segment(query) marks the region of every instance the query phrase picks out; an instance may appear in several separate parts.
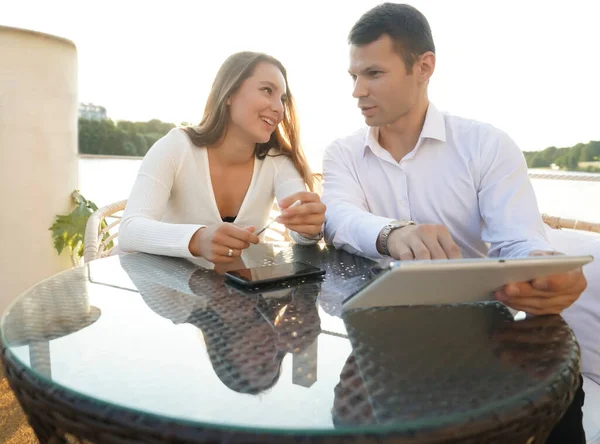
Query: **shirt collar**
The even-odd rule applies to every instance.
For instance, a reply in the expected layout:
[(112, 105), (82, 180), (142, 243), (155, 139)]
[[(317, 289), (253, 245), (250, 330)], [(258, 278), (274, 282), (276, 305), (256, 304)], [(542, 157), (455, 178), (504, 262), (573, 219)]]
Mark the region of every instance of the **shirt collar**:
[[(417, 146), (419, 146), (422, 139), (434, 139), (442, 142), (446, 142), (446, 132), (444, 116), (430, 101), (427, 111), (425, 119), (421, 133), (417, 142)], [(368, 127), (368, 129), (365, 140), (365, 149), (363, 155), (367, 152), (367, 148), (369, 148), (376, 154), (386, 150), (382, 147), (381, 147), (378, 141), (379, 135), (379, 127)]]

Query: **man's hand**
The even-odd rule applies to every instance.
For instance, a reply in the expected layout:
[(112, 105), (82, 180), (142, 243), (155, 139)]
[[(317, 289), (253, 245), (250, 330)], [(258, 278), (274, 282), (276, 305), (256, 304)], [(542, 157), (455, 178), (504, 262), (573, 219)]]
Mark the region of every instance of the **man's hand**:
[[(318, 194), (312, 192), (305, 191), (295, 193), (282, 199), (277, 203), (282, 210), (281, 215), (275, 220), (279, 223), (283, 224), (288, 229), (296, 232), (307, 237), (315, 236), (321, 232), (325, 217), (326, 206), (322, 203)], [(301, 205), (289, 208), (297, 200), (301, 200)]]
[[(581, 268), (566, 273), (549, 275), (527, 282), (511, 283), (506, 285), (495, 293), (497, 299), (514, 309), (535, 315), (558, 314), (575, 302), (587, 286), (587, 281)], [(543, 256), (557, 254), (552, 252), (540, 251), (533, 251), (530, 256)]]
[(447, 228), (442, 225), (408, 225), (404, 227), (393, 230), (388, 238), (388, 249), (392, 257), (396, 259), (404, 260), (453, 259), (461, 258), (460, 250), (452, 238)]

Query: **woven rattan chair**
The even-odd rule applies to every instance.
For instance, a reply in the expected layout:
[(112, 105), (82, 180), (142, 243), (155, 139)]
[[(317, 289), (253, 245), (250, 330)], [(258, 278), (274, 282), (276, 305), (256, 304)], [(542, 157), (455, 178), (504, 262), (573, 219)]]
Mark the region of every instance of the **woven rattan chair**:
[[(93, 260), (110, 255), (112, 249), (108, 247), (118, 236), (117, 226), (120, 222), (120, 216), (115, 214), (125, 209), (126, 200), (122, 200), (98, 209), (89, 218), (86, 225), (86, 229), (84, 237), (84, 262), (87, 263)], [(107, 224), (103, 229), (102, 224), (107, 217), (115, 220)]]
[(560, 218), (562, 217), (551, 216), (547, 214), (542, 214), (542, 218), (545, 223), (552, 228), (557, 229), (562, 229), (562, 228), (600, 233), (600, 223), (593, 223), (579, 220)]

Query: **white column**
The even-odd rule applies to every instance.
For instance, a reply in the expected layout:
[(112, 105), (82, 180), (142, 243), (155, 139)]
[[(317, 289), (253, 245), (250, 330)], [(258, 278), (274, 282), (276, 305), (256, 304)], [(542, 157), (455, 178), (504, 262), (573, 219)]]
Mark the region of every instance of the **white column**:
[(78, 101), (77, 96), (77, 52), (74, 44), (62, 38), (30, 31), (0, 26), (0, 310), (4, 310), (13, 298), (44, 278), (70, 267), (70, 262), (66, 253), (59, 257), (54, 249), (49, 228), (56, 214), (66, 214), (72, 210), (70, 194), (77, 186), (78, 173), (77, 138)]

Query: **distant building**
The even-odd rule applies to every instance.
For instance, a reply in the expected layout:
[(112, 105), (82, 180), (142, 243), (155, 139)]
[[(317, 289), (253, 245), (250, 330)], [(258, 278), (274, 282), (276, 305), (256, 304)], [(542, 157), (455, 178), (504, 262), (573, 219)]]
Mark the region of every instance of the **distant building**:
[(89, 104), (81, 103), (79, 105), (79, 117), (82, 118), (92, 120), (106, 120), (107, 118), (106, 110), (104, 107), (95, 105), (90, 103)]

